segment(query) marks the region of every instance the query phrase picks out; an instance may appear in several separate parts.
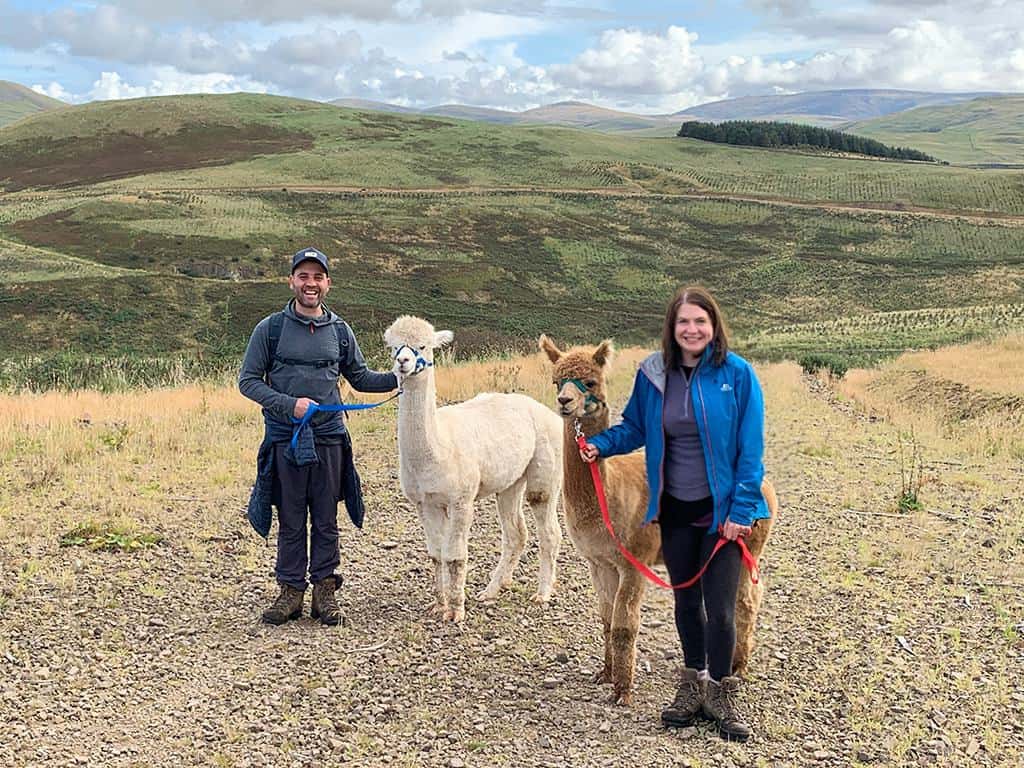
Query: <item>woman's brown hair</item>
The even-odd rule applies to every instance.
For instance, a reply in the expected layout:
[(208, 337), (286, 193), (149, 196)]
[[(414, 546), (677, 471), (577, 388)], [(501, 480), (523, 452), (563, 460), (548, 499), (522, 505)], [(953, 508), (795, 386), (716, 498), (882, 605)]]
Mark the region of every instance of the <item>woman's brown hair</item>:
[(662, 342), (663, 359), (667, 369), (679, 367), (682, 363), (682, 353), (675, 339), (674, 329), (679, 307), (684, 304), (690, 304), (700, 307), (709, 315), (713, 329), (713, 336), (710, 342), (713, 346), (712, 364), (719, 366), (724, 363), (729, 350), (728, 333), (725, 321), (718, 304), (709, 291), (701, 286), (684, 286), (678, 290), (668, 306), (665, 317)]

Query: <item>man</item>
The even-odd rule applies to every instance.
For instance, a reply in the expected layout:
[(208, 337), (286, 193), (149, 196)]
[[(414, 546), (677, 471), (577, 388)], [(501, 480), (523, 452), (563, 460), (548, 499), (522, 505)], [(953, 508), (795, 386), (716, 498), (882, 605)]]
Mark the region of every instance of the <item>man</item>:
[[(249, 520), (262, 536), (269, 536), (272, 504), (278, 508), (279, 528), (275, 571), (281, 594), (261, 615), (264, 622), (278, 625), (302, 615), (304, 592), (310, 582), (313, 586), (311, 616), (330, 626), (344, 622), (335, 594), (343, 579), (335, 571), (339, 564), (337, 501), (344, 499), (352, 523), (361, 528), (364, 511), (359, 480), (353, 461), (351, 443), (341, 412), (315, 412), (307, 428), (301, 429), (293, 442), (294, 420), (302, 419), (313, 405), (340, 404), (339, 377), (343, 375), (358, 392), (386, 392), (398, 387), (395, 374), (369, 371), (350, 326), (323, 304), (331, 285), (326, 255), (314, 248), (306, 248), (293, 255), (289, 285), (294, 295), (282, 311), (262, 319), (251, 334), (239, 376), (240, 393), (262, 405), (266, 430), (258, 457), (257, 479), (249, 504)], [(307, 518), (310, 526), (307, 558)]]

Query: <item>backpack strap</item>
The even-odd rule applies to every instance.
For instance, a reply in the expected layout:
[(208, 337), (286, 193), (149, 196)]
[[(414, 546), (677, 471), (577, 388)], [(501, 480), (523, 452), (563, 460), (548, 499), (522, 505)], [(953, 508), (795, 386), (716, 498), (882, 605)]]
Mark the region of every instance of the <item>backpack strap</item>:
[(339, 358), (308, 361), (279, 357), (277, 351), (285, 318), (283, 311), (270, 316), (268, 331), (268, 348), (270, 360), (279, 362), (286, 365), (324, 368), (334, 364), (342, 365), (349, 355), (347, 333), (347, 324), (339, 318), (333, 323), (337, 335), (339, 354)]
[(278, 312), (270, 316), (268, 328), (268, 342), (269, 358), (271, 361), (276, 358), (277, 348), (280, 338), (284, 320), (284, 312)]

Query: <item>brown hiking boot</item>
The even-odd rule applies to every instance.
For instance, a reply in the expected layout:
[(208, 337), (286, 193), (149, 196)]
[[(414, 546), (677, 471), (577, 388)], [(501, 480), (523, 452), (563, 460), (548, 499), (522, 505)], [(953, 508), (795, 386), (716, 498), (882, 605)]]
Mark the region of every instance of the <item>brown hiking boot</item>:
[(262, 622), (276, 625), (280, 625), (290, 620), (301, 618), (302, 613), (304, 592), (286, 584), (281, 584), (281, 591), (271, 606), (262, 613)]
[(720, 736), (726, 740), (744, 742), (751, 736), (751, 729), (744, 721), (739, 709), (737, 700), (741, 682), (739, 677), (727, 676), (717, 683), (713, 679), (708, 681), (703, 709), (705, 716), (715, 721)]
[(344, 623), (345, 619), (337, 602), (335, 592), (340, 587), (341, 577), (335, 575), (327, 577), (313, 585), (313, 589), (311, 609), (311, 617), (320, 619), (321, 623), (333, 626)]
[(661, 712), (661, 720), (666, 726), (675, 727), (683, 727), (691, 725), (701, 715), (705, 690), (704, 681), (699, 678), (697, 669), (685, 668), (682, 673), (681, 680), (674, 701)]

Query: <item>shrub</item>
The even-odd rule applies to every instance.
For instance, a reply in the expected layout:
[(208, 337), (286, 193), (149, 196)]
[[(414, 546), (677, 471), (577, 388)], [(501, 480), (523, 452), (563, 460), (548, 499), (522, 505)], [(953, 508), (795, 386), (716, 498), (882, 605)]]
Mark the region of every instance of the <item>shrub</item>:
[(828, 371), (829, 374), (835, 378), (841, 378), (846, 374), (848, 367), (847, 362), (837, 356), (818, 353), (811, 353), (801, 357), (798, 362), (804, 372), (810, 375), (815, 374), (823, 370)]

